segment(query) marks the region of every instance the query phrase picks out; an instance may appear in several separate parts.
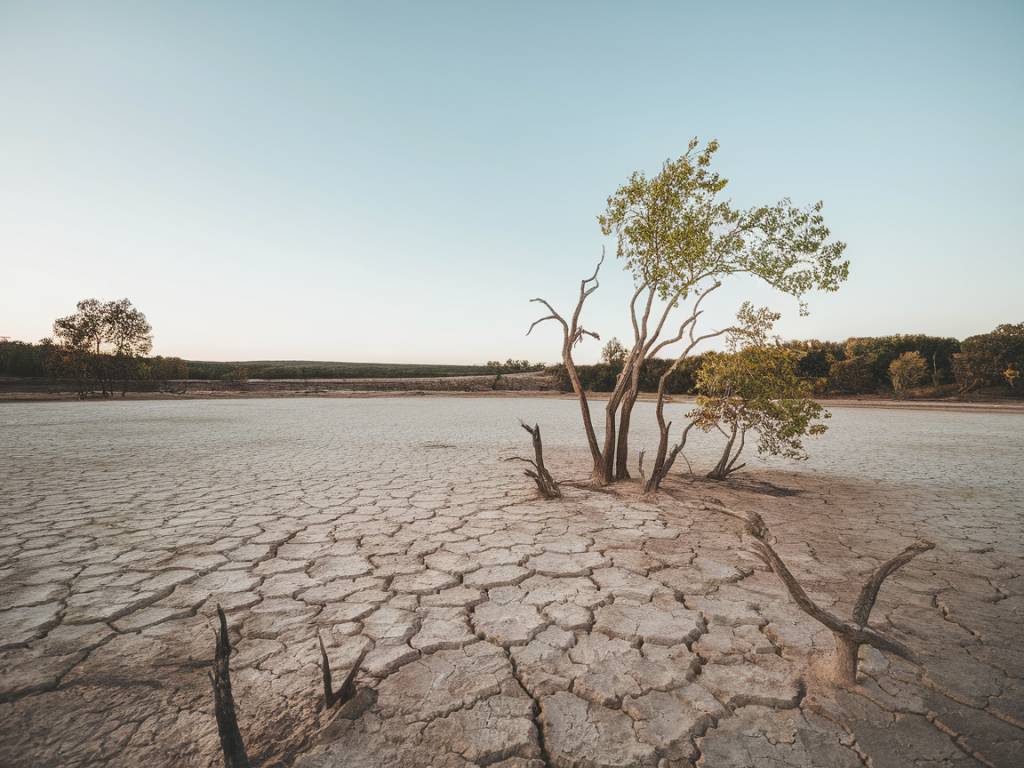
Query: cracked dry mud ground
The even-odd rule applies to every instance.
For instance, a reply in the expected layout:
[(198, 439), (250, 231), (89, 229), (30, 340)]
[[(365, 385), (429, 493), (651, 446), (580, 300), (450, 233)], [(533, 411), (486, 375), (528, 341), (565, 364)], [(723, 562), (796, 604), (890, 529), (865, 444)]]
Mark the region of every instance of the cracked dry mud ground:
[[(377, 406), (369, 421), (339, 420), (331, 405), (216, 405), (131, 406), (131, 424), (108, 404), (22, 412), (4, 422), (0, 546), (0, 765), (216, 766), (220, 759), (207, 672), (213, 654), (212, 614), (223, 604), (237, 650), (231, 662), (242, 731), (256, 765), (347, 766), (952, 766), (1024, 764), (1024, 652), (1024, 569), (1018, 486), (985, 485), (961, 489), (762, 470), (733, 485), (674, 480), (654, 504), (627, 490), (612, 494), (569, 488), (563, 502), (542, 502), (504, 456), (520, 444), (513, 421), (506, 444), (485, 437), (457, 439), (435, 425), (409, 428), (405, 404)], [(794, 607), (776, 579), (748, 550), (736, 521), (716, 509), (760, 511), (782, 541), (778, 548), (817, 599), (846, 613), (864, 573), (920, 535), (939, 544), (887, 582), (872, 618), (922, 654), (925, 671), (866, 650), (862, 686), (840, 691), (818, 679), (819, 658), (832, 649), (831, 635)], [(332, 722), (319, 711), (318, 630), (324, 638), (337, 676), (366, 648), (359, 699)], [(557, 476), (583, 475), (583, 465), (563, 451), (548, 458)]]

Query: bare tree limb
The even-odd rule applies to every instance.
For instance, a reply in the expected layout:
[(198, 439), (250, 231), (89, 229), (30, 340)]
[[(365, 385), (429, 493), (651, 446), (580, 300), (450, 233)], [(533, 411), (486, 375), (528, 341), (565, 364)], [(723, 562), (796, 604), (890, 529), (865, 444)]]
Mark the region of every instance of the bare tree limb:
[(934, 548), (934, 543), (921, 540), (909, 546), (902, 552), (878, 567), (863, 586), (852, 613), (852, 620), (844, 620), (820, 606), (810, 598), (772, 545), (770, 532), (760, 516), (753, 512), (746, 521), (746, 531), (754, 540), (754, 547), (757, 553), (781, 580), (799, 608), (833, 632), (836, 645), (836, 673), (838, 681), (855, 685), (860, 646), (865, 644), (917, 663), (917, 656), (909, 647), (869, 626), (868, 621), (879, 591), (886, 578), (918, 555)]
[(595, 484), (603, 485), (610, 481), (610, 475), (607, 471), (601, 448), (598, 443), (589, 406), (589, 402), (573, 358), (573, 349), (586, 336), (599, 338), (598, 334), (581, 326), (579, 320), (586, 299), (598, 289), (599, 285), (597, 278), (605, 257), (605, 250), (602, 246), (601, 256), (592, 275), (581, 280), (578, 299), (570, 321), (566, 320), (547, 300), (540, 298), (530, 299), (545, 306), (550, 314), (537, 320), (530, 326), (527, 335), (539, 324), (549, 320), (557, 320), (563, 329), (562, 361), (579, 403), (583, 423), (593, 464), (592, 477)]
[(214, 692), (215, 712), (225, 768), (249, 768), (250, 764), (238, 725), (231, 683), (229, 658), (232, 651), (225, 614), (219, 604), (217, 610), (219, 622), (219, 629), (216, 635), (215, 655), (213, 669), (209, 676)]
[(322, 638), (318, 631), (317, 635), (321, 656), (320, 666), (322, 671), (325, 709), (330, 709), (337, 704), (343, 704), (350, 700), (356, 693), (355, 678), (368, 651), (364, 650), (358, 657), (350, 669), (341, 687), (337, 691), (333, 690), (331, 669), (327, 653)]
[(531, 434), (535, 455), (533, 460), (521, 457), (509, 457), (508, 461), (522, 461), (533, 466), (533, 470), (525, 469), (524, 474), (533, 479), (543, 497), (548, 499), (561, 498), (562, 494), (557, 482), (553, 478), (544, 463), (543, 454), (543, 449), (539, 425), (530, 426), (521, 419), (520, 424), (522, 428)]
[(878, 593), (886, 578), (920, 554), (935, 548), (934, 543), (923, 540), (919, 540), (910, 545), (902, 552), (879, 566), (864, 585), (853, 609), (853, 619), (856, 624), (866, 625), (877, 598)]

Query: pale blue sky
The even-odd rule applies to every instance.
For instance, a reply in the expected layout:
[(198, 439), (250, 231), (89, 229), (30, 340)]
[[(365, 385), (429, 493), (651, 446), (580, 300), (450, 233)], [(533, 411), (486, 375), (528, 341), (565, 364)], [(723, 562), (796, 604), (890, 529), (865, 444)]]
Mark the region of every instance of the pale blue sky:
[[(799, 318), (793, 301), (775, 298), (786, 337), (841, 337), (916, 331), (961, 337), (1024, 319), (1024, 205), (1024, 2), (745, 3), (426, 3), (0, 2), (0, 335), (36, 340), (81, 297), (130, 297), (155, 327), (155, 352), (202, 359), (309, 359), (468, 363), (509, 356), (554, 361), (559, 347), (553, 326), (522, 336), (536, 312), (526, 300), (540, 293), (565, 308), (605, 242), (595, 221), (607, 195), (635, 169), (655, 170), (694, 136), (720, 139), (719, 163), (737, 204), (823, 198), (833, 233), (850, 244), (851, 279), (838, 294), (811, 297), (811, 316)], [(628, 281), (613, 260), (588, 312), (587, 326), (626, 338)], [(744, 297), (771, 299), (770, 293), (744, 285), (718, 294), (708, 324), (724, 323)], [(590, 342), (580, 358), (595, 358), (599, 345)]]

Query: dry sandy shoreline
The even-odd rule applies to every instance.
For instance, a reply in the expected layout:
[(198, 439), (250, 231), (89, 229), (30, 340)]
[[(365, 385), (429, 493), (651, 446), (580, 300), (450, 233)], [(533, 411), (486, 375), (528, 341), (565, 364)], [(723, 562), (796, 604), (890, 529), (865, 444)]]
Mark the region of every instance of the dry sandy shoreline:
[[(575, 394), (541, 390), (450, 391), (415, 390), (381, 391), (366, 390), (336, 391), (198, 391), (181, 394), (152, 392), (130, 392), (123, 396), (115, 396), (107, 400), (91, 397), (87, 402), (114, 402), (147, 400), (166, 401), (197, 400), (305, 398), (338, 398), (342, 399), (373, 398), (433, 397), (450, 398), (540, 398), (575, 400)], [(851, 397), (847, 398), (819, 398), (818, 402), (829, 408), (872, 408), (989, 413), (1013, 413), (1024, 414), (1024, 402), (1004, 400), (997, 401), (901, 400), (879, 397)], [(80, 402), (74, 393), (0, 392), (0, 404), (16, 402)], [(668, 403), (691, 403), (696, 399), (689, 396), (669, 396)], [(594, 401), (605, 401), (610, 393), (591, 392), (587, 397)], [(641, 402), (654, 402), (655, 395), (642, 392), (639, 398)]]

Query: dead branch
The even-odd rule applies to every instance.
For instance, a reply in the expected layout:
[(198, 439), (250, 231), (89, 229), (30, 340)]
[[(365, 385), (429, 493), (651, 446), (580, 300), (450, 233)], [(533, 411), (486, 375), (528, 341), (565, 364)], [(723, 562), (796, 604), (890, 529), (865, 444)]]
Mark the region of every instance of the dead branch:
[(867, 624), (879, 591), (886, 578), (915, 557), (936, 547), (932, 542), (920, 540), (908, 546), (905, 550), (877, 568), (862, 588), (852, 613), (852, 620), (845, 620), (824, 609), (810, 598), (774, 548), (770, 532), (760, 515), (753, 513), (747, 518), (746, 531), (753, 539), (756, 553), (770, 566), (786, 587), (794, 601), (803, 611), (832, 631), (836, 645), (836, 662), (835, 671), (838, 682), (856, 684), (860, 646), (865, 644), (894, 654), (917, 664), (917, 658), (912, 650), (899, 641), (876, 630)]
[(570, 321), (567, 321), (547, 300), (538, 297), (530, 300), (544, 306), (550, 313), (533, 322), (527, 332), (528, 336), (537, 325), (549, 320), (554, 320), (560, 324), (563, 332), (562, 361), (579, 403), (585, 432), (593, 463), (592, 479), (596, 485), (604, 485), (611, 479), (606, 472), (603, 458), (593, 425), (588, 399), (580, 379), (573, 357), (573, 349), (586, 335), (596, 339), (600, 338), (598, 334), (584, 328), (580, 323), (580, 317), (586, 299), (599, 288), (598, 275), (605, 258), (605, 250), (602, 246), (601, 257), (592, 275), (581, 280), (578, 299)]
[(355, 682), (356, 676), (367, 653), (366, 649), (361, 653), (352, 666), (339, 690), (333, 691), (330, 664), (322, 638), (318, 632), (318, 638), (321, 655), (321, 665), (323, 681), (325, 709), (330, 709), (337, 704), (344, 704), (356, 694), (356, 686)]
[(534, 460), (522, 457), (511, 457), (505, 460), (512, 461), (522, 461), (531, 465), (533, 469), (525, 469), (524, 474), (533, 479), (543, 497), (549, 499), (562, 497), (559, 485), (553, 478), (544, 463), (541, 436), (539, 425), (530, 426), (521, 419), (520, 423), (522, 428), (531, 434), (535, 455)]
[(215, 654), (213, 671), (209, 676), (214, 692), (215, 712), (225, 768), (249, 768), (250, 764), (238, 725), (230, 677), (229, 658), (232, 651), (229, 638), (225, 613), (218, 604), (219, 630), (216, 637)]

